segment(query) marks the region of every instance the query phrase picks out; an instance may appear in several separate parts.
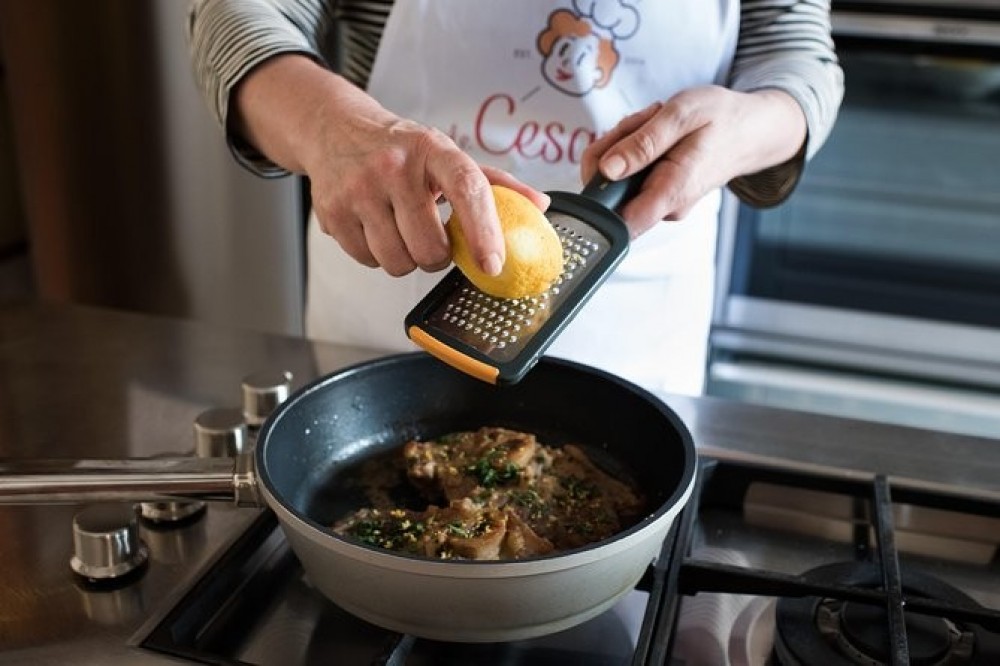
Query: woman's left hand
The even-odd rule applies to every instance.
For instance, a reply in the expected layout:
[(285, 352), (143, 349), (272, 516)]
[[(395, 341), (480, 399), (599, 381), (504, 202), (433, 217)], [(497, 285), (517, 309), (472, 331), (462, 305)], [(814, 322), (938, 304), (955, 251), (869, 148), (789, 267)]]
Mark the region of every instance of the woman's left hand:
[(655, 104), (622, 120), (617, 126), (590, 145), (583, 155), (581, 168), (584, 182), (588, 182), (598, 169), (609, 179), (616, 180), (639, 171), (656, 161), (641, 190), (621, 211), (634, 238), (662, 220), (681, 220), (703, 196), (738, 176), (754, 173), (789, 160), (799, 152), (806, 138), (805, 116), (795, 100), (782, 90), (770, 89), (747, 93), (737, 92), (718, 86), (705, 86), (684, 90), (665, 102)]

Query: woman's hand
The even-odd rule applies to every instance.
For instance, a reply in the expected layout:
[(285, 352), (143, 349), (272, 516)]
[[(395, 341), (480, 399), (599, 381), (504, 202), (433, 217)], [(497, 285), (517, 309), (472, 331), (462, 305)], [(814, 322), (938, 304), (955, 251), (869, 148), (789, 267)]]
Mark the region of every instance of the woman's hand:
[(703, 196), (738, 176), (751, 174), (791, 159), (800, 149), (806, 137), (806, 123), (802, 110), (790, 95), (778, 90), (763, 90), (751, 93), (736, 92), (719, 86), (706, 86), (684, 90), (665, 102), (655, 104), (622, 120), (616, 127), (593, 143), (584, 153), (581, 168), (585, 183), (599, 170), (609, 179), (618, 180), (656, 162), (639, 193), (621, 210), (634, 238), (662, 220), (681, 220)]
[(487, 274), (499, 274), (504, 260), (504, 245), (490, 186), (493, 182), (519, 190), (544, 209), (549, 199), (503, 171), (480, 166), (442, 132), (396, 116), (358, 88), (303, 57), (291, 54), (267, 61), (245, 78), (235, 93), (240, 132), (273, 161), (310, 179), (313, 206), (323, 231), (334, 238), (351, 258), (365, 265), (384, 269), (389, 275), (400, 276), (419, 268), (432, 272), (450, 265), (451, 251), (436, 204), (442, 196), (460, 215), (474, 257)]

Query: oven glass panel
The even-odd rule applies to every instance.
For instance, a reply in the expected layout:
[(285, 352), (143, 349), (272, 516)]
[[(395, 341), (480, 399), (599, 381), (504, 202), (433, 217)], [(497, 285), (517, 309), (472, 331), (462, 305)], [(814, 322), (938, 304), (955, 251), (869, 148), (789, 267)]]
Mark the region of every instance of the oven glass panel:
[(740, 208), (729, 293), (776, 300), (983, 326), (1000, 326), (1000, 63), (960, 58), (840, 49), (848, 89), (838, 121), (829, 140), (808, 167), (795, 194), (783, 205), (767, 210)]

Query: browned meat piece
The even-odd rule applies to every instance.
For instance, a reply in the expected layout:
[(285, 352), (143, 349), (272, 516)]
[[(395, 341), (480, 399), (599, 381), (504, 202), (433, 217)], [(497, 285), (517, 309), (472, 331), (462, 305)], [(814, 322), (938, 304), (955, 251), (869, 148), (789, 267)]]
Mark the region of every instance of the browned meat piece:
[(466, 498), (454, 502), (447, 508), (436, 512), (430, 530), (437, 540), (439, 547), (436, 554), (442, 557), (454, 557), (467, 559), (498, 560), (507, 529), (507, 515), (500, 511), (486, 509)]
[(485, 560), (510, 559), (544, 553), (552, 550), (552, 544), (536, 535), (515, 516), (507, 512), (484, 507), (466, 498), (455, 502), (444, 508), (432, 506), (422, 513), (400, 509), (384, 510), (363, 508), (333, 526), (334, 531), (339, 534), (352, 536), (369, 545), (436, 558)]
[(334, 530), (374, 545), (439, 558), (492, 559), (520, 559), (589, 544), (615, 534), (640, 518), (644, 500), (628, 485), (604, 472), (577, 446), (550, 447), (538, 443), (534, 435), (501, 428), (483, 428), (477, 431), (458, 433), (427, 442), (410, 441), (403, 448), (407, 478), (432, 501), (441, 500), (445, 508), (432, 504), (422, 513), (396, 509), (363, 509), (337, 524)]
[(516, 483), (524, 473), (534, 472), (529, 467), (538, 450), (538, 443), (533, 435), (501, 428), (483, 428), (478, 431), (459, 433), (429, 442), (412, 441), (403, 446), (409, 478), (430, 497), (442, 496), (449, 501), (469, 496), (477, 487), (491, 487)]
[(540, 536), (514, 512), (506, 512), (507, 518), (507, 528), (501, 552), (502, 559), (522, 559), (534, 556), (542, 555), (552, 552), (555, 548), (551, 541)]
[(614, 478), (596, 466), (577, 445), (567, 444), (560, 450), (565, 454), (552, 464), (552, 473), (563, 478), (578, 479), (585, 484), (592, 484), (596, 492), (602, 499), (603, 503), (610, 506), (617, 513), (626, 518), (636, 517), (642, 509), (643, 501), (630, 486)]
[(425, 520), (425, 512), (416, 512), (403, 509), (384, 509), (362, 508), (333, 525), (333, 531), (338, 534), (351, 536), (364, 543), (386, 549), (417, 554), (425, 554), (426, 547), (425, 540), (426, 525)]

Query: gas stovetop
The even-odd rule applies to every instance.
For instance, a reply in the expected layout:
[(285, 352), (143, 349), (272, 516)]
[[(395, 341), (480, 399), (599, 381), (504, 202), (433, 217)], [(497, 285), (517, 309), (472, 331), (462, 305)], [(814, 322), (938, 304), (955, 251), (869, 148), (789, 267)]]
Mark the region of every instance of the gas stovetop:
[[(358, 664), (987, 664), (1000, 663), (1000, 442), (703, 399), (661, 396), (688, 423), (702, 456), (698, 487), (641, 583), (614, 608), (584, 624), (543, 638), (500, 644), (448, 644), (400, 635), (367, 624), (340, 610), (311, 587), (270, 512), (217, 505), (176, 507), (165, 516), (152, 507), (102, 506), (0, 507), (0, 662), (15, 664), (129, 664), (133, 663)], [(298, 339), (225, 331), (193, 324), (90, 309), (33, 307), (0, 311), (0, 465), (4, 457), (114, 457), (192, 454), (192, 423), (207, 412), (237, 402), (241, 378), (260, 369), (290, 370), (298, 384), (379, 352), (313, 344)], [(137, 545), (127, 548), (135, 568), (95, 582), (81, 564), (79, 527), (104, 527), (123, 514)]]
[(141, 642), (143, 647), (202, 663), (379, 665), (384, 664), (746, 664), (1000, 664), (1000, 504), (948, 500), (925, 493), (900, 492), (893, 499), (891, 485), (883, 476), (867, 484), (765, 467), (705, 459), (698, 490), (665, 543), (662, 554), (634, 591), (610, 611), (573, 629), (537, 639), (497, 644), (450, 644), (404, 636), (364, 623), (332, 605), (310, 586), (274, 519), (265, 513)]

